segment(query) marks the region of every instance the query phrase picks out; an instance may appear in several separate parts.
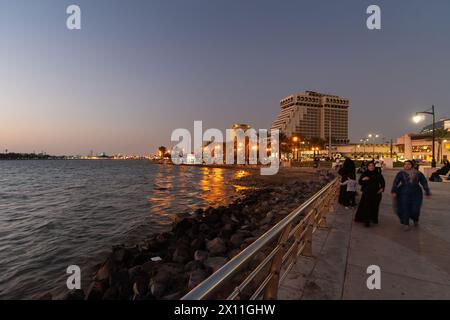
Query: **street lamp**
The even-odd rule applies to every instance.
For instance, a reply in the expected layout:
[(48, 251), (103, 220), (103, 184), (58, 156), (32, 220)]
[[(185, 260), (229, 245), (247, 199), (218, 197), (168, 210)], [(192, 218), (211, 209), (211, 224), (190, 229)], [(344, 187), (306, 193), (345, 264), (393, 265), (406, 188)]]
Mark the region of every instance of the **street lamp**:
[(375, 158), (375, 140), (380, 137), (379, 134), (373, 134), (369, 133), (368, 136), (369, 139), (372, 139), (373, 153), (373, 158)]
[(360, 139), (360, 142), (364, 143), (363, 144), (363, 154), (364, 152), (363, 158), (365, 158), (366, 146), (366, 145), (369, 140), (368, 138), (363, 138), (365, 139)]
[(298, 161), (298, 145), (297, 143), (299, 142), (299, 138), (297, 136), (293, 136), (295, 137), (292, 137), (293, 145), (293, 150), (292, 150), (294, 154), (293, 157), (295, 159)]
[(425, 115), (432, 115), (432, 156), (431, 167), (434, 168), (436, 167), (435, 150), (435, 109), (433, 104), (431, 108), (424, 111), (418, 112), (416, 112), (415, 117), (414, 115), (413, 120), (415, 123), (419, 123), (425, 119)]

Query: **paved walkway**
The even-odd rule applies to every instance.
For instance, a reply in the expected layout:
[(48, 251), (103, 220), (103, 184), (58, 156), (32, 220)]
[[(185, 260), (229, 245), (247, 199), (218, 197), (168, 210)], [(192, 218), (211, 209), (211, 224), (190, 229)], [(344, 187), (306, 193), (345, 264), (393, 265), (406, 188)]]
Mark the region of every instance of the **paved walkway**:
[[(380, 224), (369, 229), (353, 222), (354, 210), (346, 210), (339, 206), (336, 211), (328, 216), (329, 228), (315, 232), (313, 243), (314, 258), (300, 257), (297, 263), (281, 285), (279, 299), (450, 299), (450, 184), (438, 183), (429, 183), (433, 196), (431, 200), (425, 199), (422, 210), (421, 223), (419, 227), (407, 232), (401, 230), (398, 219), (393, 211), (390, 190), (396, 171), (387, 169), (384, 173), (387, 184), (387, 189), (380, 207)], [(365, 284), (369, 275), (366, 271), (369, 265), (378, 265), (381, 269), (381, 290), (369, 290)]]

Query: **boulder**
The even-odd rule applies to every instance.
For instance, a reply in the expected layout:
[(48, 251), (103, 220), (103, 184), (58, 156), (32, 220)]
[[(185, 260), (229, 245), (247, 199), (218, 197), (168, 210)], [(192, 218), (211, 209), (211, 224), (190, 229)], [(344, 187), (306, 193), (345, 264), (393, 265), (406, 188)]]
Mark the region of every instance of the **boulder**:
[(243, 233), (238, 232), (234, 234), (233, 234), (230, 239), (230, 245), (234, 248), (239, 248), (243, 242), (244, 238), (245, 237)]
[(102, 300), (115, 300), (119, 299), (119, 290), (118, 288), (114, 286), (115, 287), (109, 287), (105, 292), (102, 298)]
[(190, 290), (194, 288), (204, 280), (206, 279), (208, 275), (206, 271), (201, 269), (197, 269), (193, 271), (189, 274), (189, 275), (188, 289)]
[(193, 260), (189, 262), (185, 265), (185, 270), (189, 272), (202, 267), (202, 263), (198, 261)]
[[(53, 298), (52, 294), (49, 292), (47, 292), (41, 295), (37, 296), (36, 300), (52, 300)], [(73, 290), (68, 293), (64, 299), (65, 300), (76, 300), (74, 299), (70, 299), (70, 295), (75, 291), (77, 291), (78, 290)], [(79, 299), (82, 300), (84, 299)], [(83, 295), (84, 297), (84, 294)]]
[(189, 247), (182, 246), (177, 248), (176, 249), (172, 255), (172, 259), (174, 262), (183, 263), (189, 261), (190, 257)]
[(86, 295), (85, 300), (101, 300), (103, 296), (104, 293), (102, 284), (98, 281), (93, 281), (89, 287)]
[(157, 280), (152, 279), (151, 281), (150, 279), (149, 287), (151, 294), (157, 299), (158, 299), (163, 295), (166, 290), (166, 287), (164, 283), (156, 281)]
[(194, 260), (202, 263), (203, 262), (208, 258), (208, 252), (206, 251), (200, 250), (196, 250), (194, 253)]
[(212, 269), (213, 273), (214, 272), (221, 268), (228, 260), (227, 258), (223, 257), (211, 257), (207, 259), (206, 260), (204, 263), (205, 266)]
[(128, 253), (126, 249), (122, 247), (123, 248), (116, 248), (113, 253), (113, 258), (115, 262), (119, 263), (123, 263), (127, 257), (128, 255)]
[(206, 246), (207, 246), (208, 251), (212, 254), (220, 254), (226, 252), (227, 250), (224, 240), (221, 238), (217, 237), (212, 240), (207, 242)]
[(147, 294), (148, 286), (148, 281), (147, 281), (143, 278), (136, 280), (133, 285), (133, 293), (137, 296), (143, 297), (144, 296)]
[(85, 298), (85, 294), (83, 290), (81, 289), (75, 289), (77, 290), (72, 290), (66, 295), (65, 300), (84, 300)]

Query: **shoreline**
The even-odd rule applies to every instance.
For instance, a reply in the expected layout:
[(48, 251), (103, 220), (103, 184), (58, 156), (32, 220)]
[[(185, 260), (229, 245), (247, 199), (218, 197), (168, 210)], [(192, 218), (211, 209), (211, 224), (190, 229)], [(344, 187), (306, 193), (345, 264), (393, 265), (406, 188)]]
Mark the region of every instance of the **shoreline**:
[[(332, 179), (334, 175), (330, 170), (306, 170), (298, 168), (281, 169), (278, 176), (264, 176), (249, 174), (234, 180), (243, 188), (239, 197), (226, 206), (212, 207), (198, 209), (191, 213), (178, 215), (169, 231), (152, 235), (134, 246), (114, 245), (109, 255), (98, 259), (103, 263), (95, 265), (93, 278), (86, 290), (71, 290), (63, 299), (68, 300), (150, 300), (156, 299), (171, 300), (180, 298), (231, 259)], [(51, 298), (46, 294), (46, 299)]]

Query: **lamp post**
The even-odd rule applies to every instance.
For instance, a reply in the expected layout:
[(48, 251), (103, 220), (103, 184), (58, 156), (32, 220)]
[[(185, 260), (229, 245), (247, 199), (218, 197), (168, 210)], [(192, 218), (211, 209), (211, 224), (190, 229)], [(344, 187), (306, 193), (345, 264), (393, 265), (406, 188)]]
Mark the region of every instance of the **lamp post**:
[(435, 109), (433, 104), (431, 108), (424, 111), (418, 112), (416, 112), (416, 114), (413, 118), (413, 122), (417, 123), (421, 122), (424, 118), (424, 116), (420, 116), (425, 114), (432, 115), (432, 156), (431, 167), (434, 168), (436, 167), (435, 150)]
[(373, 153), (373, 160), (375, 157), (375, 139), (379, 138), (379, 134), (370, 134), (372, 133), (368, 134), (368, 138), (371, 139), (372, 139)]
[(296, 136), (295, 135), (292, 139), (293, 143), (293, 147), (294, 159), (298, 161), (298, 148), (297, 144), (299, 140), (300, 139)]
[(360, 139), (360, 142), (363, 142), (363, 158), (365, 158), (366, 147), (366, 143), (367, 143), (369, 139), (367, 138), (363, 138), (365, 139)]

